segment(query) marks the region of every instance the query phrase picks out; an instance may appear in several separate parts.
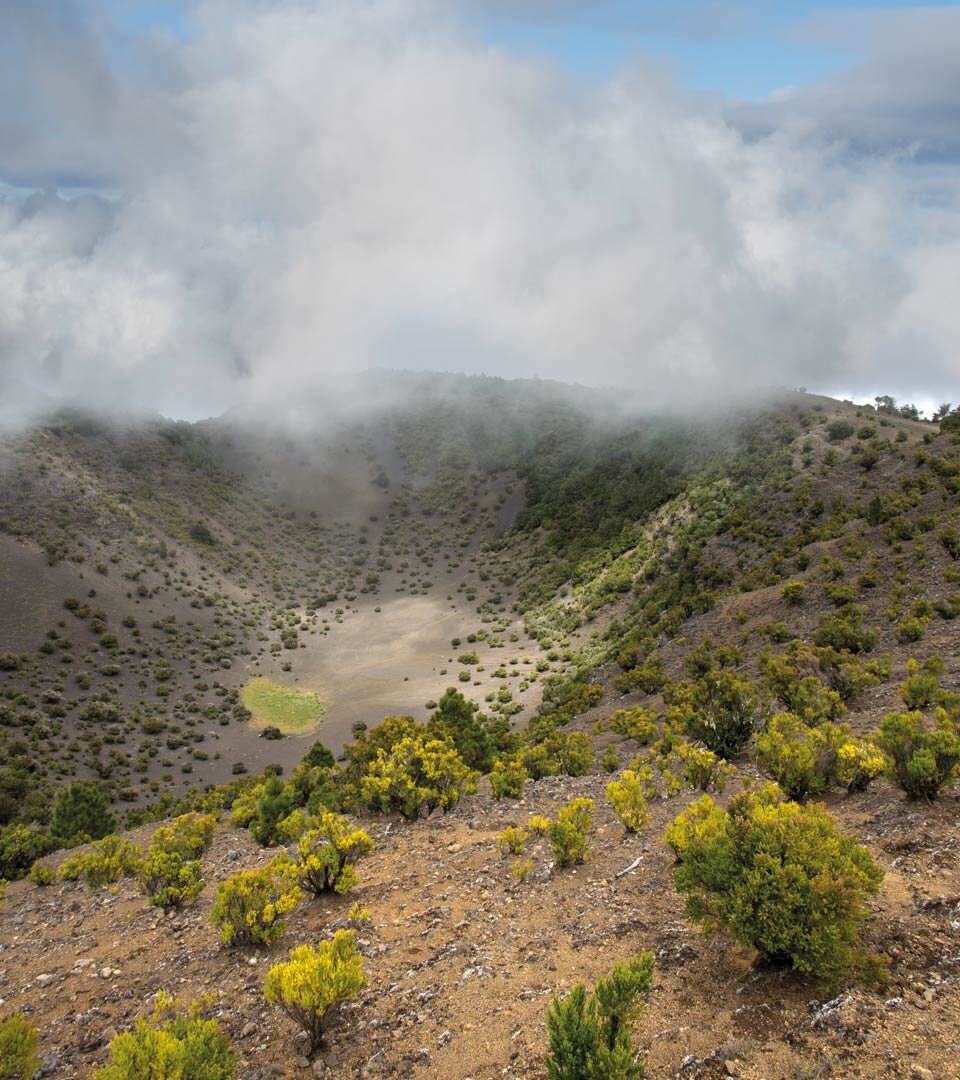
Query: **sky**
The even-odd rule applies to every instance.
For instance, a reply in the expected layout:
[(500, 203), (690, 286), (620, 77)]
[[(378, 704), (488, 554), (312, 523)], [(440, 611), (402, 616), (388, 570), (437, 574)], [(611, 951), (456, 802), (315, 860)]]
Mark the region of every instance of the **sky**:
[(144, 407), (192, 418), (246, 403), (321, 390), (332, 373), (384, 366), (546, 377), (640, 390), (651, 404), (715, 400), (747, 387), (800, 386), (861, 400), (883, 392), (928, 408), (960, 396), (960, 308), (953, 299), (960, 261), (960, 4), (590, 0), (0, 0), (0, 411), (17, 416), (52, 397), (89, 405)]

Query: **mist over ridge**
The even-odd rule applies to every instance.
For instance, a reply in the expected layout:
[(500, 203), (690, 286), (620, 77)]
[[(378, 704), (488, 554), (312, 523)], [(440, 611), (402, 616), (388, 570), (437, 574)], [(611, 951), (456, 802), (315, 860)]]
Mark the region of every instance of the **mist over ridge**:
[[(0, 312), (0, 354), (6, 411), (16, 416), (48, 398), (108, 410), (125, 405), (194, 419), (281, 396), (307, 396), (340, 373), (380, 367), (454, 370), (636, 389), (649, 406), (699, 405), (756, 386), (803, 386), (855, 394), (947, 398), (956, 373), (957, 315), (948, 300), (949, 274), (960, 249), (959, 190), (952, 173), (917, 164), (893, 137), (863, 152), (808, 111), (802, 124), (783, 103), (739, 126), (724, 102), (681, 90), (665, 70), (639, 55), (610, 80), (588, 85), (544, 62), (518, 58), (481, 40), (451, 6), (420, 0), (200, 3), (183, 4), (186, 35), (116, 29), (101, 8), (85, 3), (11, 4), (3, 16), (15, 57), (3, 81), (36, 88), (29, 102), (13, 87), (0, 108), (0, 125), (14, 133), (0, 155), (0, 180), (13, 187), (0, 200), (0, 265), (6, 300)], [(113, 49), (121, 33), (137, 61), (118, 65)]]

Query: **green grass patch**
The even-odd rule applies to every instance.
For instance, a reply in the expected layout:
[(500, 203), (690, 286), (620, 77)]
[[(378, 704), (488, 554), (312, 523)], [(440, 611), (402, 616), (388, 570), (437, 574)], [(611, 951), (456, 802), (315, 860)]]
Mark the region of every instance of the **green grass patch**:
[(324, 716), (325, 710), (320, 698), (314, 693), (300, 691), (279, 685), (266, 678), (259, 677), (250, 681), (242, 690), (242, 701), (253, 715), (254, 721), (258, 726), (275, 726), (283, 733), (292, 735), (308, 733), (316, 727)]

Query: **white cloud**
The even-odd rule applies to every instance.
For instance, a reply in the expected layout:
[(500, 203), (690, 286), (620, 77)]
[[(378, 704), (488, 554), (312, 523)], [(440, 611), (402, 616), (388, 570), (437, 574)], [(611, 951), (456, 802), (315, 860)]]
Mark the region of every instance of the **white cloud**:
[(113, 32), (61, 5), (82, 44), (72, 57), (66, 35), (15, 2), (34, 47), (28, 77), (41, 80), (28, 125), (0, 98), (0, 130), (18, 129), (16, 145), (0, 146), (0, 178), (17, 183), (95, 180), (121, 193), (114, 204), (37, 198), (27, 211), (11, 199), (0, 203), (0, 362), (14, 381), (88, 403), (124, 403), (192, 415), (278, 391), (315, 387), (332, 371), (381, 365), (487, 371), (640, 387), (652, 401), (777, 384), (947, 397), (957, 374), (955, 309), (946, 279), (960, 243), (960, 204), (953, 174), (940, 175), (935, 211), (910, 166), (891, 160), (850, 156), (818, 137), (814, 120), (746, 142), (714, 105), (685, 95), (639, 63), (605, 86), (586, 88), (559, 73), (481, 45), (458, 27), (447, 6), (427, 0), (204, 0), (185, 44), (158, 37), (137, 41), (137, 64), (117, 65)]

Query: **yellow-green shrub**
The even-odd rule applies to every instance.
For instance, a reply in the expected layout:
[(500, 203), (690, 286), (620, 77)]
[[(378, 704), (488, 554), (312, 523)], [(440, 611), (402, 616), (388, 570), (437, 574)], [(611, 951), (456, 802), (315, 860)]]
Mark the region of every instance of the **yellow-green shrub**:
[(503, 854), (521, 855), (529, 835), (522, 827), (507, 826), (498, 838), (498, 850)]
[(849, 739), (849, 729), (844, 725), (824, 723), (811, 728), (799, 718), (789, 713), (782, 713), (772, 719), (766, 732), (757, 735), (755, 745), (757, 762), (780, 786), (789, 797), (799, 799), (825, 791), (836, 778), (840, 749)]
[(834, 820), (821, 805), (785, 802), (777, 786), (768, 783), (763, 789), (738, 795), (724, 811), (706, 795), (670, 823), (664, 839), (678, 859), (674, 874), (677, 889), (686, 895), (686, 915), (710, 933), (727, 928), (739, 942), (756, 948), (766, 959), (788, 962), (797, 970), (833, 987), (845, 978), (862, 958), (857, 946), (860, 926), (867, 915), (866, 897), (877, 892), (884, 875), (864, 847), (839, 831)]
[(337, 1003), (354, 999), (365, 984), (362, 968), (362, 958), (357, 951), (353, 931), (336, 931), (332, 940), (322, 942), (315, 948), (302, 946), (292, 950), (288, 962), (275, 965), (268, 974), (264, 988), (266, 1000), (280, 1008), (309, 1035), (311, 1052), (317, 1050), (322, 1044), (324, 1022), (331, 1008)]
[(169, 824), (156, 829), (152, 835), (149, 844), (149, 850), (161, 852), (180, 854), (185, 861), (198, 859), (209, 847), (215, 833), (217, 824), (217, 816), (210, 814), (203, 815), (195, 812), (191, 812), (175, 818)]
[(628, 832), (638, 832), (649, 822), (646, 793), (647, 785), (633, 770), (626, 770), (620, 774), (619, 780), (610, 782), (606, 789), (606, 796), (612, 805), (617, 818)]
[(216, 1020), (202, 1018), (202, 1006), (196, 1002), (185, 1008), (161, 991), (151, 1024), (139, 1019), (133, 1032), (118, 1034), (109, 1045), (110, 1061), (93, 1075), (95, 1080), (231, 1080), (235, 1072), (235, 1057)]
[(216, 900), (211, 910), (211, 921), (220, 931), (221, 940), (228, 945), (267, 945), (278, 939), (287, 927), (282, 917), (296, 907), (304, 897), (297, 883), (298, 873), (296, 865), (288, 856), (278, 856), (263, 868), (240, 871), (218, 885)]
[(498, 799), (503, 798), (519, 798), (522, 794), (527, 776), (527, 772), (519, 760), (506, 761), (497, 759), (489, 776), (493, 796)]
[(890, 759), (890, 772), (910, 798), (935, 798), (942, 787), (952, 782), (960, 771), (960, 740), (955, 723), (942, 708), (938, 708), (936, 724), (931, 728), (927, 727), (920, 712), (891, 713), (883, 718), (876, 739), (877, 744)]
[(204, 884), (199, 860), (186, 860), (181, 852), (156, 849), (151, 846), (141, 864), (138, 873), (138, 885), (153, 906), (157, 906), (166, 910), (179, 908), (199, 895)]
[(117, 882), (123, 877), (135, 875), (138, 871), (143, 858), (143, 850), (137, 845), (113, 833), (90, 845), (88, 850), (78, 852), (69, 858), (60, 866), (59, 875), (62, 880), (74, 881), (83, 878), (90, 886), (100, 886)]
[(40, 1070), (41, 1062), (38, 1056), (39, 1037), (36, 1028), (20, 1014), (14, 1014), (0, 1021), (0, 1080), (30, 1080)]
[(556, 863), (560, 868), (571, 864), (584, 862), (588, 852), (587, 835), (592, 826), (593, 800), (588, 798), (577, 798), (559, 810), (555, 821), (551, 823), (547, 834), (555, 855)]
[(622, 709), (616, 711), (608, 718), (608, 723), (611, 730), (626, 737), (633, 739), (643, 744), (649, 743), (654, 737), (657, 730), (656, 713), (651, 709), (638, 706), (628, 710)]
[(449, 742), (428, 737), (421, 729), (414, 734), (402, 738), (387, 751), (380, 749), (362, 779), (360, 786), (362, 801), (369, 807), (387, 813), (398, 811), (410, 820), (416, 819), (422, 812), (440, 808), (446, 811), (456, 806), (462, 795), (476, 790), (475, 775)]
[(850, 739), (840, 747), (838, 751), (836, 772), (838, 781), (845, 786), (850, 793), (863, 790), (868, 786), (871, 781), (884, 772), (887, 762), (883, 754), (872, 743), (859, 739)]
[(346, 818), (325, 810), (316, 818), (315, 827), (304, 833), (298, 841), (298, 883), (303, 890), (316, 896), (331, 890), (343, 895), (358, 883), (354, 862), (373, 851), (373, 843), (368, 834), (355, 826)]

